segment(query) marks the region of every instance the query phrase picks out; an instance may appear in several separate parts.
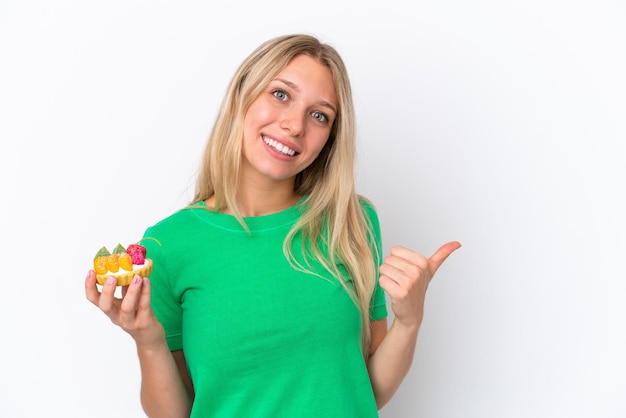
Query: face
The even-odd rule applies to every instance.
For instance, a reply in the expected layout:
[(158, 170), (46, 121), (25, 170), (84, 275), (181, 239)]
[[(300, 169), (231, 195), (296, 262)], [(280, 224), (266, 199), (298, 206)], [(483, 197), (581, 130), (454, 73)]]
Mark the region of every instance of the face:
[(311, 57), (304, 55), (299, 55), (292, 60), (266, 87), (250, 106), (245, 116), (244, 123), (242, 170), (241, 177), (245, 184), (256, 181), (293, 184), (296, 175), (310, 165), (317, 157), (327, 141), (336, 115), (338, 106), (335, 88), (330, 70)]

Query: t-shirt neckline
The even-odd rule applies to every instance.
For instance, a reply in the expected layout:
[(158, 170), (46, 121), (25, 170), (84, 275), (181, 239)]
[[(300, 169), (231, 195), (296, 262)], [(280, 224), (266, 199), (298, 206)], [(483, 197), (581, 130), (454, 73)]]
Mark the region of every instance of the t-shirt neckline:
[[(307, 196), (303, 196), (300, 200), (290, 207), (274, 213), (263, 215), (242, 217), (245, 223), (251, 232), (278, 228), (287, 225), (292, 225), (301, 216), (303, 204)], [(225, 229), (242, 232), (246, 232), (243, 227), (234, 215), (215, 211), (209, 210), (205, 202), (201, 200), (193, 205), (198, 209), (194, 212), (205, 221), (215, 226)]]

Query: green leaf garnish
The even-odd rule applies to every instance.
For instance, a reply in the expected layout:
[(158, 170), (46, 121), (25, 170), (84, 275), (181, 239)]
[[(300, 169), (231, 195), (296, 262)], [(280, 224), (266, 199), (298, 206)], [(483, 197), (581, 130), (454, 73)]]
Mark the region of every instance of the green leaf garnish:
[(100, 256), (109, 256), (110, 254), (109, 250), (104, 246), (96, 253), (95, 257), (94, 255), (94, 260)]
[(119, 242), (113, 251), (113, 254), (118, 254), (118, 255), (122, 254), (126, 252), (126, 250)]

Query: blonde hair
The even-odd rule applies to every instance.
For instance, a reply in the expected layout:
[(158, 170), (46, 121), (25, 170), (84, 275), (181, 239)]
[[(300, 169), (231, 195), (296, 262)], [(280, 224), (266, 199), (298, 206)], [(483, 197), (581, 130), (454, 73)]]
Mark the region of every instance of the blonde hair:
[[(338, 100), (338, 111), (327, 142), (315, 161), (296, 176), (294, 193), (307, 196), (302, 204), (306, 209), (301, 218), (288, 234), (283, 245), (285, 255), (295, 268), (311, 272), (298, 261), (292, 251), (292, 243), (299, 232), (303, 242), (307, 241), (311, 244), (312, 255), (339, 281), (359, 307), (362, 321), (362, 345), (364, 357), (368, 356), (371, 337), (370, 322), (370, 308), (379, 262), (372, 227), (364, 213), (361, 197), (356, 194), (354, 182), (354, 165), (356, 149), (356, 130), (351, 88), (345, 64), (334, 48), (309, 35), (296, 34), (277, 37), (262, 44), (245, 59), (232, 78), (209, 136), (202, 160), (193, 203), (214, 196), (213, 210), (229, 209), (246, 229), (245, 223), (237, 207), (236, 198), (242, 149), (244, 116), (250, 105), (273, 78), (295, 57), (302, 54), (315, 58), (331, 72)], [(343, 265), (352, 280), (353, 288), (347, 286), (338, 265)]]

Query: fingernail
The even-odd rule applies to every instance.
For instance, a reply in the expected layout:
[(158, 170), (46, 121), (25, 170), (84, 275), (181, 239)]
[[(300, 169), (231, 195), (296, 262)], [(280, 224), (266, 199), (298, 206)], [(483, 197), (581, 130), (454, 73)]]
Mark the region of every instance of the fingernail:
[(136, 285), (140, 283), (141, 279), (142, 278), (138, 275), (135, 275), (133, 280), (133, 284), (135, 284)]
[(111, 285), (115, 283), (115, 278), (111, 276), (110, 275), (107, 279), (106, 283), (107, 285)]
[(89, 270), (87, 276), (87, 278), (92, 278), (93, 276), (93, 271), (91, 270)]

